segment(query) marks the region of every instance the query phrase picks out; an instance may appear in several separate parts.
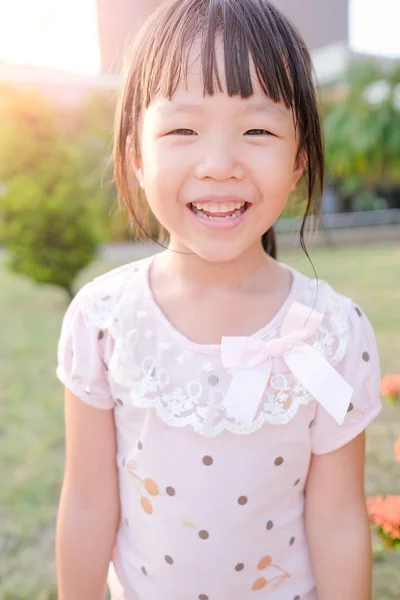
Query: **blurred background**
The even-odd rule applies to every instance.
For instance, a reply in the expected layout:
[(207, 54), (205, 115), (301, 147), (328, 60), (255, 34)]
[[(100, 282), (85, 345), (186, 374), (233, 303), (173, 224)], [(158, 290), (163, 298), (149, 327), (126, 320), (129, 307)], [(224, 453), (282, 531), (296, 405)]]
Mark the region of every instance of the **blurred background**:
[[(111, 142), (114, 110), (124, 49), (139, 24), (162, 0), (17, 0), (0, 2), (0, 600), (56, 600), (54, 547), (55, 523), (64, 463), (63, 394), (55, 376), (57, 342), (62, 319), (69, 302), (82, 284), (101, 272), (158, 250), (154, 244), (137, 242), (128, 231), (126, 214), (119, 209), (112, 177)], [(399, 539), (389, 539), (374, 528), (374, 600), (400, 600), (400, 502), (400, 465), (395, 459), (394, 443), (400, 434), (400, 341), (400, 67), (400, 0), (273, 0), (299, 28), (312, 52), (325, 133), (328, 177), (322, 205), (322, 219), (318, 233), (309, 224), (308, 248), (318, 275), (363, 306), (375, 329), (382, 361), (384, 411), (368, 432), (366, 487), (368, 496), (393, 495), (382, 514)], [(313, 271), (299, 247), (298, 234), (305, 200), (294, 196), (277, 224), (280, 258), (312, 277)], [(155, 224), (150, 234), (158, 234)]]

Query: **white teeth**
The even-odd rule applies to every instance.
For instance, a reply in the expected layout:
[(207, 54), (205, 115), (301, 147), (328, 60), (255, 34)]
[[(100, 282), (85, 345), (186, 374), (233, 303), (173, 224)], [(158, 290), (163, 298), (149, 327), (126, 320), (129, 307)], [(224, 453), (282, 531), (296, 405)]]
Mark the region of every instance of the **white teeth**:
[(205, 211), (209, 213), (229, 213), (235, 210), (242, 209), (246, 202), (242, 202), (224, 202), (220, 203), (212, 202), (193, 202), (192, 204), (197, 210), (201, 210)]
[(235, 219), (241, 215), (241, 211), (240, 210), (236, 210), (233, 214), (221, 217), (222, 216), (209, 216), (205, 214), (200, 214), (203, 219), (216, 221), (229, 220)]

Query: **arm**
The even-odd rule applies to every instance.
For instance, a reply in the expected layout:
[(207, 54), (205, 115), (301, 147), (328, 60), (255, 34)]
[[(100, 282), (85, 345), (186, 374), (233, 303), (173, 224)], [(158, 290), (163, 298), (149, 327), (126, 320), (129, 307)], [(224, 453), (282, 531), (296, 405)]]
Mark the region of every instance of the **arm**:
[(118, 479), (115, 457), (116, 449), (113, 413), (111, 410), (100, 410), (87, 405), (66, 389), (65, 395), (66, 465), (58, 516), (56, 544), (59, 600), (103, 600), (105, 592), (107, 573), (112, 554), (119, 517)]
[(371, 600), (371, 576), (372, 566), (370, 532), (365, 501), (364, 484), (365, 435), (363, 433), (346, 445), (331, 453), (320, 455), (313, 455), (306, 490), (306, 527), (319, 600)]

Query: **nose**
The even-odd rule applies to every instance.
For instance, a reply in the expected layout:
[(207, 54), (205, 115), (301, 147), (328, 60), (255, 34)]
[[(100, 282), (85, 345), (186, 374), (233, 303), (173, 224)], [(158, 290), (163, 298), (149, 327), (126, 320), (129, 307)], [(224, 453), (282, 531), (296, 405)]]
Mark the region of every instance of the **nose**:
[(195, 174), (198, 179), (205, 179), (209, 178), (218, 181), (225, 181), (233, 179), (240, 180), (244, 178), (244, 168), (237, 156), (236, 157), (232, 147), (230, 147), (227, 140), (214, 140), (205, 150), (201, 160), (196, 167)]

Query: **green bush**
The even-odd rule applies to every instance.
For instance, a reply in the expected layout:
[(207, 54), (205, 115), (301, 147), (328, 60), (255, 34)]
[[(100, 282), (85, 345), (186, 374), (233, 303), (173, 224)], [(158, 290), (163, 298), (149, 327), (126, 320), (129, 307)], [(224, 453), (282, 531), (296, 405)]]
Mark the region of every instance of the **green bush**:
[(91, 177), (87, 177), (82, 170), (83, 156), (79, 146), (66, 139), (61, 126), (60, 117), (54, 109), (34, 93), (16, 91), (10, 95), (11, 102), (0, 104), (0, 194), (0, 241), (8, 251), (7, 266), (14, 271), (25, 275), (42, 284), (53, 284), (61, 287), (73, 298), (73, 282), (77, 274), (93, 260), (101, 235), (104, 210), (100, 187)]
[(56, 179), (45, 186), (32, 177), (14, 176), (0, 202), (0, 239), (8, 251), (7, 265), (11, 270), (29, 277), (39, 283), (56, 285), (65, 289), (69, 296), (73, 297), (72, 285), (76, 275), (94, 259), (99, 239), (98, 229), (95, 224), (95, 217), (87, 200), (87, 193), (78, 179), (73, 177), (73, 168), (65, 162)]

